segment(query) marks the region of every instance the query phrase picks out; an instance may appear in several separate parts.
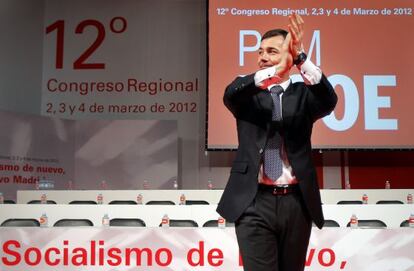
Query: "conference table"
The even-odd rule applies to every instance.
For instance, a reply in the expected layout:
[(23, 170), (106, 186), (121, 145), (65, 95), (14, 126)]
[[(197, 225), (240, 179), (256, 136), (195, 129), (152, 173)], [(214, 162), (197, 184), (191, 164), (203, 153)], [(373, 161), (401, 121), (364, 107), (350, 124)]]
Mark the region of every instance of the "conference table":
[[(136, 201), (137, 197), (140, 193), (143, 197), (143, 203), (153, 200), (167, 200), (172, 201), (176, 204), (179, 204), (180, 195), (184, 194), (187, 200), (204, 200), (211, 204), (217, 204), (223, 192), (221, 189), (207, 190), (181, 190), (175, 190), (23, 190), (17, 191), (17, 202), (22, 204), (27, 203), (32, 200), (39, 200), (42, 194), (47, 194), (47, 199), (52, 200), (60, 204), (67, 204), (74, 200), (89, 200), (96, 201), (99, 194), (103, 195), (103, 203), (108, 203), (114, 200), (129, 200)], [(408, 194), (414, 195), (414, 189), (322, 189), (321, 194), (322, 204), (336, 204), (342, 200), (357, 200), (361, 201), (364, 194), (368, 195), (368, 204), (374, 204), (381, 200), (398, 200), (406, 204)]]

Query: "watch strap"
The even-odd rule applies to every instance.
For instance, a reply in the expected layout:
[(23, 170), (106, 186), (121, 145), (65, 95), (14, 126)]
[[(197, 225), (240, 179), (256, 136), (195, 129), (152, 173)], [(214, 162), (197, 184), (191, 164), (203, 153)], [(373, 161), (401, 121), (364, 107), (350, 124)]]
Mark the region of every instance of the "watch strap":
[(307, 57), (306, 53), (302, 52), (298, 54), (296, 59), (293, 61), (293, 65), (294, 64), (297, 66), (302, 64), (306, 61)]

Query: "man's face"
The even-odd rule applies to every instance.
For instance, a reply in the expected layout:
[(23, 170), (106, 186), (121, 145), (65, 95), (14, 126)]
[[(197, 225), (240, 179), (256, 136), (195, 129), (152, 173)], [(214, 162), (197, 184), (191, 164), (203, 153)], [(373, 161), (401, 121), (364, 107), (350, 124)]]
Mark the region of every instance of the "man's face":
[(259, 49), (258, 64), (259, 68), (262, 69), (276, 65), (280, 62), (281, 56), (282, 45), (284, 41), (284, 37), (280, 35), (281, 36), (276, 36), (265, 39), (262, 41)]

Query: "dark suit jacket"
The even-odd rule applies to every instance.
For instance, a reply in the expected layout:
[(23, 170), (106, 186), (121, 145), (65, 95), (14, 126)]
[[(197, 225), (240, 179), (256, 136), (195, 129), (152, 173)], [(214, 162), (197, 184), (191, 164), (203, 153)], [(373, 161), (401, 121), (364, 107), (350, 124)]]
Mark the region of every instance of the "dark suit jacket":
[[(258, 182), (258, 175), (269, 132), (272, 126), (272, 113), (273, 101), (270, 93), (255, 86), (253, 74), (243, 77), (238, 77), (226, 88), (224, 96), (224, 103), (236, 118), (239, 145), (228, 182), (218, 205), (217, 212), (230, 222), (236, 221), (253, 200), (257, 192)], [(282, 113), (283, 119), (281, 123), (285, 148), (294, 173), (299, 182), (300, 191), (310, 216), (317, 226), (321, 228), (324, 222), (319, 189), (315, 168), (312, 161), (311, 142), (311, 136), (313, 124), (316, 120), (329, 114), (335, 108), (337, 97), (333, 88), (324, 75), (322, 75), (321, 83), (314, 85), (306, 85), (301, 82), (291, 84), (285, 91), (282, 98)]]

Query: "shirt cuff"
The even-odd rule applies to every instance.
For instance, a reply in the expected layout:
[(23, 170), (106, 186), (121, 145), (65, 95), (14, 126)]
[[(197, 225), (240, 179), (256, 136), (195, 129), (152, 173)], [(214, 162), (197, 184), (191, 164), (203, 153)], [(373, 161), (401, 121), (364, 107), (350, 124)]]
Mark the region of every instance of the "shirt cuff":
[(303, 79), (304, 79), (305, 84), (309, 85), (313, 85), (318, 84), (321, 80), (322, 76), (322, 72), (321, 69), (314, 64), (308, 59), (300, 66), (300, 71)]
[(254, 77), (255, 85), (263, 89), (272, 84), (278, 83), (282, 80), (281, 79), (276, 73), (276, 68), (277, 67), (273, 66), (268, 68), (260, 70), (256, 72)]

